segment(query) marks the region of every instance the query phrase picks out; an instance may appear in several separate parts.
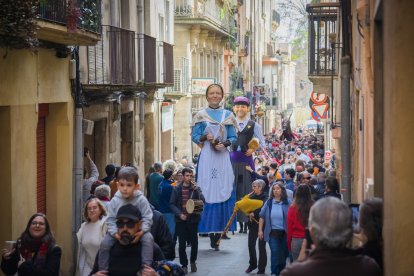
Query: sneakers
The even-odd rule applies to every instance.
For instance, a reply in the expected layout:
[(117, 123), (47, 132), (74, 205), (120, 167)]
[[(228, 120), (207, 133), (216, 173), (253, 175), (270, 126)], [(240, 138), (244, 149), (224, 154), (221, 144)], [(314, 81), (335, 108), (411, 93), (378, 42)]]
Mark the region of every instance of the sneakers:
[(257, 274), (265, 274), (265, 270), (258, 270)]
[(193, 263), (191, 263), (191, 272), (197, 272), (197, 267), (195, 262)]
[(246, 270), (245, 272), (248, 273), (250, 273), (258, 267), (249, 266)]
[(188, 268), (186, 267), (182, 267), (183, 272), (186, 274), (188, 274)]

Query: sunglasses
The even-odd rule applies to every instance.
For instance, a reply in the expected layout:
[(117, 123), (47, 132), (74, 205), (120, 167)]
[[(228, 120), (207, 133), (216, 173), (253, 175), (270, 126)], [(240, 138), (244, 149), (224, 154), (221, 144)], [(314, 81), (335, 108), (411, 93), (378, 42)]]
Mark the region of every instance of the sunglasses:
[(127, 228), (133, 228), (135, 226), (136, 222), (132, 220), (122, 221), (123, 220), (120, 220), (116, 221), (116, 224), (117, 228), (123, 228), (126, 224)]

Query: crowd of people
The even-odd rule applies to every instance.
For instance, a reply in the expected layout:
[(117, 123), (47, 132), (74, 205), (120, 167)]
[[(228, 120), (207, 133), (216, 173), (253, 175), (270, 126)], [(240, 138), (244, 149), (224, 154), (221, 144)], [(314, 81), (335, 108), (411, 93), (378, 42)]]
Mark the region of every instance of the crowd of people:
[[(355, 228), (352, 223), (355, 218), (350, 208), (342, 201), (336, 173), (335, 151), (330, 160), (325, 160), (323, 137), (305, 132), (294, 134), (291, 141), (280, 138), (280, 133), (274, 132), (263, 135), (259, 124), (249, 118), (250, 102), (246, 97), (235, 97), (233, 113), (220, 107), (224, 94), (221, 85), (213, 84), (208, 87), (206, 93), (208, 107), (198, 112), (193, 118), (192, 131), (192, 141), (200, 147), (200, 154), (192, 157), (153, 163), (143, 181), (139, 180), (137, 169), (129, 164), (123, 166), (107, 165), (105, 169), (106, 177), (98, 179), (99, 173), (87, 150), (85, 150), (85, 175), (83, 185), (84, 221), (77, 234), (78, 244), (77, 275), (83, 276), (88, 275), (181, 275), (197, 271), (198, 241), (200, 235), (209, 237), (212, 250), (219, 251), (220, 239), (227, 238), (226, 231), (236, 231), (239, 222), (239, 233), (248, 233), (247, 244), (250, 259), (246, 261), (246, 273), (265, 274), (267, 263), (266, 243), (270, 249), (270, 270), (272, 275), (351, 275), (381, 275), (382, 265), (382, 201), (378, 199), (368, 200), (361, 205), (359, 216), (359, 228)], [(32, 275), (59, 275), (61, 249), (56, 243), (45, 214), (35, 214), (29, 220), (26, 228), (14, 246), (3, 250), (1, 268), (5, 274)], [(260, 201), (260, 206), (246, 213), (239, 210), (235, 221), (231, 220), (236, 203), (242, 200)], [(178, 244), (178, 264), (174, 262), (177, 240)], [(189, 260), (186, 251), (188, 245), (192, 249)], [(256, 242), (259, 250), (257, 258)], [(190, 211), (189, 203), (194, 204)]]

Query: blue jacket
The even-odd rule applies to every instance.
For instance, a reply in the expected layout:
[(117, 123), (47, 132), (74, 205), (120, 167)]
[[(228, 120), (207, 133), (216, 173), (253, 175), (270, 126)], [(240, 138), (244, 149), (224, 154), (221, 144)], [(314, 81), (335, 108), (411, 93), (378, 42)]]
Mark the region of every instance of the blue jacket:
[[(266, 201), (261, 210), (259, 215), (264, 221), (263, 237), (266, 242), (268, 242), (270, 238), (271, 226), (271, 216), (272, 204), (274, 199), (270, 197), (270, 199)], [(283, 215), (283, 222), (285, 233), (287, 230), (287, 215), (289, 207), (291, 203), (289, 200), (288, 201), (283, 203), (282, 205)]]
[(158, 198), (159, 206), (159, 211), (162, 213), (173, 213), (170, 209), (170, 200), (171, 194), (173, 190), (173, 186), (171, 186), (173, 180), (163, 179), (161, 183), (159, 184), (158, 191), (159, 194)]

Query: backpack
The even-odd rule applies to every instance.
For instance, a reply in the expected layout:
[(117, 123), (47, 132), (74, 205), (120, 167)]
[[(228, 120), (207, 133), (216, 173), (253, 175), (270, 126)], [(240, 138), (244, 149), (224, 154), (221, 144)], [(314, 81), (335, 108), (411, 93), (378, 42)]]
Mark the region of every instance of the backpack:
[(180, 265), (171, 261), (168, 261), (165, 260), (161, 261), (155, 262), (154, 268), (155, 266), (155, 271), (161, 276), (182, 276), (186, 274), (184, 272)]

